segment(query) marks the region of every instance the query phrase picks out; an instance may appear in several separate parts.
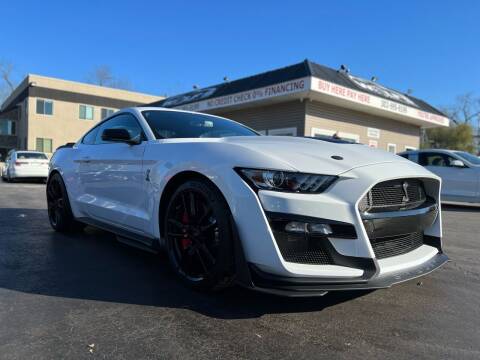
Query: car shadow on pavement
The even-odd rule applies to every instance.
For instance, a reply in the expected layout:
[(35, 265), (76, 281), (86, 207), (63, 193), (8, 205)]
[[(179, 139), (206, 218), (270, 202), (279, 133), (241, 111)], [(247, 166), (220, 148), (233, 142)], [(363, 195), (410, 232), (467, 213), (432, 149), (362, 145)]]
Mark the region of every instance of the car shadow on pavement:
[(46, 210), (38, 209), (10, 209), (0, 208), (0, 287), (6, 289), (27, 293), (68, 298), (153, 306), (189, 309), (207, 316), (224, 319), (255, 318), (265, 314), (318, 311), (367, 294), (367, 291), (343, 292), (330, 293), (322, 297), (308, 298), (284, 298), (255, 292), (238, 287), (214, 294), (199, 293), (184, 286), (169, 269), (165, 254), (155, 255), (132, 248), (117, 242), (114, 235), (88, 226), (83, 233), (65, 235), (54, 232), (48, 223)]
[(442, 204), (442, 209), (443, 211), (456, 212), (468, 212), (473, 213), (480, 212), (480, 205), (476, 204)]

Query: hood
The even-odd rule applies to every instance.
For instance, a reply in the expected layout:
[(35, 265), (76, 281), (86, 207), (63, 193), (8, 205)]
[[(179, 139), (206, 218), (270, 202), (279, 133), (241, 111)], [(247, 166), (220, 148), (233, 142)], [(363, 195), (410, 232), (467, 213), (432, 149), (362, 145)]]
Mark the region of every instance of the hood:
[[(274, 159), (283, 163), (287, 166), (301, 172), (318, 173), (330, 175), (338, 175), (342, 173), (358, 167), (375, 164), (389, 162), (400, 162), (414, 164), (409, 161), (401, 157), (379, 149), (373, 149), (361, 144), (353, 144), (333, 143), (321, 140), (306, 138), (279, 136), (253, 136), (251, 137), (230, 137), (222, 139), (224, 142), (246, 148), (249, 150)], [(338, 160), (331, 157), (342, 158)]]

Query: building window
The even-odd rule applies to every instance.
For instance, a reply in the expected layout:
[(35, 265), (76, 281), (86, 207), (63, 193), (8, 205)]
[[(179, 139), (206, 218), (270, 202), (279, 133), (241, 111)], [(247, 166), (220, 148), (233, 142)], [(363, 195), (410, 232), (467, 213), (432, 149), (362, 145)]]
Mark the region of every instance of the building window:
[(0, 135), (15, 135), (16, 133), (16, 122), (12, 120), (0, 120)]
[(367, 128), (367, 136), (370, 138), (379, 139), (380, 137), (380, 130), (376, 128)]
[(53, 115), (53, 101), (51, 100), (37, 99), (36, 104), (36, 113), (38, 114), (49, 115)]
[(36, 150), (42, 152), (48, 153), (52, 153), (52, 139), (44, 138), (36, 138)]
[(80, 105), (79, 108), (79, 117), (80, 119), (89, 120), (93, 120), (94, 116), (94, 110), (93, 106), (84, 105)]
[(387, 147), (387, 151), (395, 154), (396, 152), (396, 144), (388, 143)]
[(274, 129), (268, 130), (268, 135), (271, 136), (297, 136), (297, 128), (295, 127), (291, 127), (293, 128), (284, 128)]
[(102, 120), (108, 117), (114, 113), (114, 110), (112, 109), (106, 108), (102, 108), (101, 111), (101, 118)]

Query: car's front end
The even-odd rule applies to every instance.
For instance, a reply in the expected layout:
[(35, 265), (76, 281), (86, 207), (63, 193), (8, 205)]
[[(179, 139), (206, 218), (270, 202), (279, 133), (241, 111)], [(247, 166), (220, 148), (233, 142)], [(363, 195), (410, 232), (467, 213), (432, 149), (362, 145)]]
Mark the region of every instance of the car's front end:
[[(292, 176), (297, 186), (293, 191), (275, 187), (275, 183), (288, 179), (288, 174), (302, 174), (296, 170), (236, 168), (240, 198), (233, 212), (241, 245), (243, 266), (249, 271), (240, 272), (239, 281), (244, 285), (262, 291), (292, 296), (321, 295), (328, 291), (336, 290), (384, 288), (428, 273), (449, 261), (442, 249), (441, 213), (439, 203), (441, 180), (423, 168), (397, 157), (387, 156), (389, 161), (378, 161), (368, 165), (354, 166), (349, 170), (322, 178), (317, 178), (309, 172), (306, 177)], [(365, 152), (361, 145), (344, 145), (355, 151)], [(329, 181), (326, 187), (310, 186), (325, 180)], [(343, 157), (339, 156), (331, 162), (343, 162)], [(300, 190), (298, 180), (306, 182)], [(262, 185), (262, 176), (266, 181), (266, 185)]]

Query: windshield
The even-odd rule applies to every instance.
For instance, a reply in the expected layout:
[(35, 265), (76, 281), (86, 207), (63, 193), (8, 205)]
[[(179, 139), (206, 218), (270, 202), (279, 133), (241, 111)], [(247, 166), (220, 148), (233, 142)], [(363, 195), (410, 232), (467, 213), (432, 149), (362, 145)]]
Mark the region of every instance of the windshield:
[(460, 151), (458, 151), (454, 153), (456, 154), (465, 160), (475, 165), (480, 165), (480, 158), (476, 156), (466, 152)]
[(141, 112), (157, 139), (180, 138), (216, 138), (236, 136), (260, 136), (256, 132), (244, 126), (233, 121), (212, 116), (194, 113), (189, 113), (170, 111), (163, 111), (150, 110)]
[(17, 155), (17, 159), (40, 159), (45, 160), (43, 159), (48, 159), (46, 155), (42, 153), (34, 153), (18, 152)]

